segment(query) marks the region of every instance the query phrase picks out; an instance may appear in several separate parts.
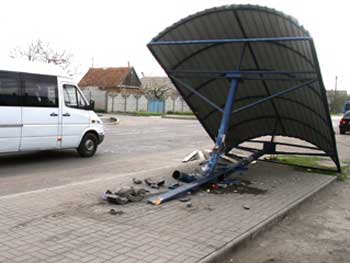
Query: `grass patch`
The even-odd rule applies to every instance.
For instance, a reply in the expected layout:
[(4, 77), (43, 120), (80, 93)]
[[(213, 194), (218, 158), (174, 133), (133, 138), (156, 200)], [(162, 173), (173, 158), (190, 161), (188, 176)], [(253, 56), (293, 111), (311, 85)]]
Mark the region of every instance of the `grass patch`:
[(162, 114), (163, 113), (148, 112), (134, 112), (136, 113), (132, 113), (136, 116), (161, 116)]
[(104, 110), (100, 109), (95, 109), (94, 112), (97, 113), (108, 113)]
[(320, 164), (320, 162), (327, 159), (319, 157), (314, 157), (292, 156), (272, 156), (269, 160), (276, 162), (294, 166), (294, 169), (298, 171), (308, 172), (313, 173), (318, 173), (330, 175), (337, 176), (338, 180), (343, 181), (347, 180), (349, 175), (349, 164), (344, 165), (341, 167), (343, 172), (339, 173), (335, 170), (331, 170), (331, 168), (325, 165)]
[(281, 162), (292, 165), (305, 166), (319, 168), (324, 168), (318, 162), (323, 160), (323, 158), (317, 157), (310, 157), (296, 156), (290, 155), (292, 156), (284, 156), (280, 155), (282, 156), (274, 156), (269, 159), (271, 160)]
[(191, 112), (182, 112), (174, 111), (176, 112), (171, 111), (167, 111), (166, 115), (167, 114), (172, 115), (181, 115), (192, 116), (195, 115)]
[(338, 174), (338, 180), (342, 181), (346, 181), (349, 177), (350, 173), (350, 162), (346, 162), (344, 163), (346, 164), (341, 167), (342, 168), (342, 172)]

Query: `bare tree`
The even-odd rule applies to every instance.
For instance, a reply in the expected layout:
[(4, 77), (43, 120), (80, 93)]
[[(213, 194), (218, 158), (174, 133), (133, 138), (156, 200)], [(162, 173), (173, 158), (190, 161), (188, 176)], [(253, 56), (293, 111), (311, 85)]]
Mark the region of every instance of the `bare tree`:
[(48, 42), (43, 42), (40, 38), (28, 44), (27, 48), (18, 47), (14, 48), (10, 53), (10, 58), (22, 58), (26, 59), (30, 61), (37, 61), (45, 63), (54, 64), (59, 66), (69, 74), (73, 75), (77, 74), (78, 70), (78, 66), (73, 64), (73, 55), (65, 50), (59, 51), (52, 48)]
[(150, 98), (160, 100), (164, 100), (172, 89), (166, 82), (162, 83), (159, 82), (154, 79), (151, 79), (145, 84), (144, 89), (145, 95)]

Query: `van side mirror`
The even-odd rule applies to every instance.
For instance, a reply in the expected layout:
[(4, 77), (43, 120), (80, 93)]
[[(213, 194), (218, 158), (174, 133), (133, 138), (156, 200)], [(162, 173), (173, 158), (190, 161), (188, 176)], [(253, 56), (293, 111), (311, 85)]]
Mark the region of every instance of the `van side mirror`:
[(90, 100), (89, 105), (89, 110), (94, 110), (95, 108), (95, 101), (94, 100)]

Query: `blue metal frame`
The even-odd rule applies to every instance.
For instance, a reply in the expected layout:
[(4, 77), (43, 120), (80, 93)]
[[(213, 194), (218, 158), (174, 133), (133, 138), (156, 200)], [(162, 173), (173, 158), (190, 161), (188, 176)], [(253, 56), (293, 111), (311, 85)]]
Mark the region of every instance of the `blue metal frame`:
[(286, 71), (266, 70), (168, 70), (167, 72), (173, 75), (178, 74), (176, 73), (189, 74), (221, 74), (225, 75), (230, 74), (240, 74), (242, 78), (245, 75), (286, 75), (290, 77), (296, 77), (292, 75), (305, 74), (317, 74), (317, 72), (313, 70), (299, 71)]
[[(284, 45), (280, 42), (297, 41), (308, 41), (313, 48), (313, 43), (312, 38), (307, 36), (297, 37), (248, 38), (242, 28), (243, 39), (223, 39), (201, 40), (165, 41), (153, 41), (147, 45), (152, 46), (183, 45), (211, 45), (244, 43), (236, 70), (222, 70), (218, 71), (204, 70), (179, 70), (175, 69), (166, 71), (173, 82), (190, 91), (186, 98), (196, 95), (215, 109), (212, 111), (218, 111), (223, 114), (217, 136), (216, 136), (214, 149), (201, 177), (193, 183), (187, 184), (163, 194), (149, 198), (148, 201), (154, 204), (159, 204), (184, 194), (197, 188), (202, 185), (216, 180), (221, 176), (237, 170), (248, 165), (249, 163), (265, 154), (298, 154), (316, 156), (330, 156), (329, 154), (319, 153), (305, 153), (276, 151), (276, 145), (295, 146), (306, 149), (321, 150), (315, 147), (301, 146), (274, 142), (274, 139), (277, 134), (277, 129), (278, 123), (283, 131), (284, 129), (282, 121), (284, 119), (295, 121), (292, 117), (280, 116), (274, 103), (274, 98), (280, 98), (284, 95), (302, 88), (307, 87), (313, 90), (311, 85), (317, 81), (315, 76), (319, 75), (319, 71), (315, 70), (295, 71), (281, 71), (261, 69), (254, 53), (251, 47), (251, 43), (259, 43), (264, 42)], [(261, 116), (257, 118), (272, 118), (276, 120), (273, 134), (270, 142), (262, 141), (254, 141), (264, 144), (263, 150), (240, 146), (236, 148), (252, 152), (250, 156), (244, 158), (237, 163), (226, 167), (222, 171), (221, 167), (217, 167), (220, 156), (226, 153), (225, 142), (228, 131), (233, 127), (230, 123), (231, 117), (237, 113), (251, 108), (268, 101), (271, 103), (275, 110), (275, 116)], [(254, 102), (234, 110), (235, 99), (239, 83), (245, 80), (261, 81), (266, 92), (266, 96)], [(208, 84), (220, 78), (227, 79), (231, 82), (225, 105), (218, 105), (202, 94), (198, 91)], [(294, 86), (276, 93), (272, 95), (266, 82), (270, 80), (294, 81)], [(254, 70), (241, 69), (241, 65), (247, 49), (250, 52), (255, 64)], [(209, 78), (199, 85), (193, 88), (179, 77), (196, 78)], [(297, 122), (311, 129), (325, 139), (324, 135), (305, 123), (298, 121)], [(337, 158), (337, 167), (340, 171), (339, 161)], [(235, 126), (245, 123), (246, 119)], [(296, 81), (304, 81), (301, 83), (295, 84)]]
[(233, 111), (235, 112), (232, 113), (237, 113), (242, 111), (256, 106), (260, 104), (268, 101), (280, 96), (282, 96), (289, 93), (297, 90), (301, 88), (306, 87), (316, 82), (318, 80), (314, 79), (303, 83), (299, 84), (287, 89), (281, 91), (269, 96), (254, 102), (247, 105), (241, 107)]
[(193, 93), (195, 94), (203, 100), (213, 107), (217, 110), (223, 113), (224, 112), (222, 108), (221, 108), (213, 102), (203, 95), (201, 94), (197, 91), (191, 87), (186, 83), (180, 79), (173, 76), (169, 75), (171, 79), (178, 83), (185, 88), (189, 90)]
[[(274, 143), (277, 145), (288, 146), (301, 148), (315, 150), (319, 150), (320, 152), (320, 149), (316, 147), (311, 146), (307, 146), (295, 144), (290, 143), (276, 142)], [(248, 140), (249, 142), (254, 143), (265, 143), (268, 141), (258, 140)]]
[[(308, 110), (314, 114), (323, 122), (327, 125), (328, 125), (327, 120), (318, 112), (313, 109), (309, 106), (304, 103), (300, 102), (300, 101), (285, 97), (276, 97), (275, 99), (284, 101), (288, 101), (296, 104)], [(260, 99), (265, 97), (263, 96), (251, 96), (247, 97), (244, 97), (236, 100), (236, 103), (240, 102), (244, 100), (255, 99)], [(210, 116), (216, 112), (216, 110), (212, 110), (203, 117), (201, 118), (204, 120), (205, 120), (210, 117)], [(314, 89), (312, 87), (308, 87), (312, 90)]]
[[(269, 154), (289, 155), (296, 155), (313, 156), (328, 157), (330, 156), (324, 153), (310, 153), (304, 152), (306, 153), (298, 152), (292, 152), (282, 151), (278, 151), (274, 150), (276, 151), (271, 151)], [(242, 146), (237, 146), (236, 148), (240, 150), (251, 152), (257, 152), (258, 150), (254, 148)], [(268, 143), (270, 143), (276, 146), (279, 144), (272, 141)]]
[(260, 38), (252, 38), (230, 39), (222, 39), (200, 40), (193, 40), (171, 41), (153, 41), (148, 44), (150, 46), (174, 45), (180, 45), (207, 44), (216, 44), (237, 43), (259, 43), (263, 42), (288, 41), (308, 41), (312, 40), (312, 38), (307, 36), (304, 36), (300, 37), (282, 37)]
[[(284, 116), (280, 118), (283, 120), (293, 121), (305, 127), (310, 129), (321, 137), (325, 140), (329, 142), (330, 142), (324, 134), (312, 126), (305, 122), (301, 121), (289, 116)], [(276, 116), (272, 115), (262, 115), (264, 116), (260, 116), (250, 119), (243, 120), (234, 124), (235, 125), (231, 125), (229, 129), (231, 129), (238, 126), (254, 121), (264, 119), (276, 119)]]

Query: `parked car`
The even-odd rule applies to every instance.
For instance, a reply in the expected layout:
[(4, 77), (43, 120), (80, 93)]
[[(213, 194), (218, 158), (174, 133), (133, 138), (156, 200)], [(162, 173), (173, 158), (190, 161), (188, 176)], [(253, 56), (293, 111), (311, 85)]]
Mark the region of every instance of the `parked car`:
[(345, 101), (344, 104), (343, 109), (343, 113), (347, 113), (345, 112), (350, 111), (350, 101)]
[(340, 119), (339, 128), (340, 134), (344, 134), (348, 131), (350, 131), (350, 111), (347, 111), (343, 116), (341, 120)]
[(53, 65), (21, 61), (21, 62), (10, 61), (0, 66), (0, 153), (17, 152), (38, 150), (61, 149), (76, 148), (82, 157), (89, 157), (94, 155), (98, 146), (104, 140), (104, 130), (100, 119), (93, 110), (94, 105), (93, 101), (88, 102), (76, 83), (59, 68)]

